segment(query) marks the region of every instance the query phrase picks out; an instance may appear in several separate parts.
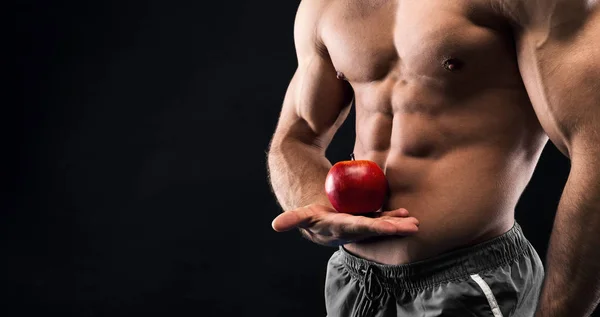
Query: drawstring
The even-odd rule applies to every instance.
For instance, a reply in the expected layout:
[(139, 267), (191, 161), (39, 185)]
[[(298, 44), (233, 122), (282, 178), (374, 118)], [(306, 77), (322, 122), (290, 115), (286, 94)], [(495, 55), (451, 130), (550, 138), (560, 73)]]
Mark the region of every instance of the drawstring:
[(371, 301), (375, 301), (379, 299), (383, 292), (383, 288), (381, 284), (377, 275), (373, 273), (374, 267), (375, 266), (369, 265), (366, 270), (364, 277), (364, 284), (366, 297)]
[(374, 273), (375, 266), (369, 265), (364, 272), (363, 281), (364, 293), (364, 297), (360, 301), (358, 309), (355, 312), (354, 316), (358, 316), (363, 317), (371, 316), (376, 309), (380, 305), (379, 300), (383, 294), (383, 288), (377, 274)]

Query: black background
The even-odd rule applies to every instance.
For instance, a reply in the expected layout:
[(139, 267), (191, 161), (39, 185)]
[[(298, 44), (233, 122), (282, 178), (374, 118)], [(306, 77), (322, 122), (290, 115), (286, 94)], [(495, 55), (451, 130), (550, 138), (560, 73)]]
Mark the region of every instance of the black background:
[[(267, 183), (265, 152), (277, 121), (283, 97), (296, 65), (293, 41), (293, 23), (298, 1), (229, 2), (105, 1), (96, 2), (22, 1), (13, 6), (14, 43), (4, 49), (14, 53), (9, 67), (16, 72), (8, 95), (2, 108), (2, 210), (0, 222), (1, 278), (1, 316), (324, 316), (323, 288), (325, 264), (334, 249), (313, 245), (294, 232), (278, 234), (269, 225), (280, 210)], [(515, 217), (540, 255), (544, 257), (555, 211), (570, 164), (551, 144), (547, 146), (531, 182), (519, 203)], [(327, 150), (331, 162), (347, 159), (354, 140), (354, 111)]]

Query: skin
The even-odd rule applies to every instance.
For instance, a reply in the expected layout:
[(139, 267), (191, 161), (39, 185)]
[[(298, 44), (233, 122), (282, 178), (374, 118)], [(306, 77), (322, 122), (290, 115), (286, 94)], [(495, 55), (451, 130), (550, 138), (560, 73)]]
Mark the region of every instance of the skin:
[[(493, 238), (509, 230), (514, 222), (514, 208), (532, 174), (544, 146), (549, 138), (571, 161), (571, 171), (561, 199), (549, 245), (545, 279), (537, 316), (585, 316), (591, 312), (600, 298), (600, 278), (600, 240), (596, 237), (600, 226), (600, 34), (600, 10), (596, 1), (564, 0), (513, 1), (485, 0), (471, 1), (303, 0), (297, 14), (294, 33), (299, 66), (290, 83), (268, 154), (269, 175), (274, 194), (284, 210), (272, 223), (276, 232), (299, 228), (310, 241), (325, 245), (342, 245), (357, 255), (380, 263), (401, 264), (417, 261)], [(383, 169), (390, 185), (390, 198), (375, 216), (354, 216), (335, 212), (325, 195), (323, 185), (331, 164), (324, 154), (335, 133), (347, 116), (353, 99), (356, 107), (356, 139), (353, 151), (357, 160), (373, 160)]]

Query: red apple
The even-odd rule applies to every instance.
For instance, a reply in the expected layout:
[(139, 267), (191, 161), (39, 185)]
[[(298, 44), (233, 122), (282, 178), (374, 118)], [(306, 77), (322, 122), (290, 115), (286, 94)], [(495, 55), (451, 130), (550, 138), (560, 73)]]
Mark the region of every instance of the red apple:
[(360, 214), (374, 212), (381, 208), (385, 200), (388, 188), (388, 182), (382, 170), (375, 162), (368, 160), (354, 160), (353, 155), (351, 161), (341, 161), (332, 166), (327, 175), (325, 183), (325, 190), (330, 202), (338, 212), (353, 214)]

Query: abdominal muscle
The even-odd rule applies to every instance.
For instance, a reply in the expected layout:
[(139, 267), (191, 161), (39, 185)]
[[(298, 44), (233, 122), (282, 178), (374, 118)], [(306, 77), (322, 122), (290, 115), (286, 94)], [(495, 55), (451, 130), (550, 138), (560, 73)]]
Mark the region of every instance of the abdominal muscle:
[[(474, 138), (472, 142), (439, 145), (423, 156), (415, 156), (404, 146), (392, 138), (389, 149), (376, 151), (360, 143), (361, 133), (357, 128), (358, 139), (354, 151), (357, 160), (371, 160), (379, 164), (385, 172), (390, 188), (390, 197), (381, 210), (407, 209), (410, 215), (420, 220), (419, 230), (415, 235), (381, 237), (343, 245), (347, 250), (363, 258), (384, 264), (397, 265), (423, 260), (446, 252), (480, 243), (503, 234), (514, 225), (514, 209), (520, 196), (531, 176), (545, 140), (541, 137), (530, 143), (530, 151), (517, 151), (512, 140), (520, 134), (513, 130), (500, 139), (486, 142), (484, 138)], [(393, 144), (400, 144), (395, 149)]]

